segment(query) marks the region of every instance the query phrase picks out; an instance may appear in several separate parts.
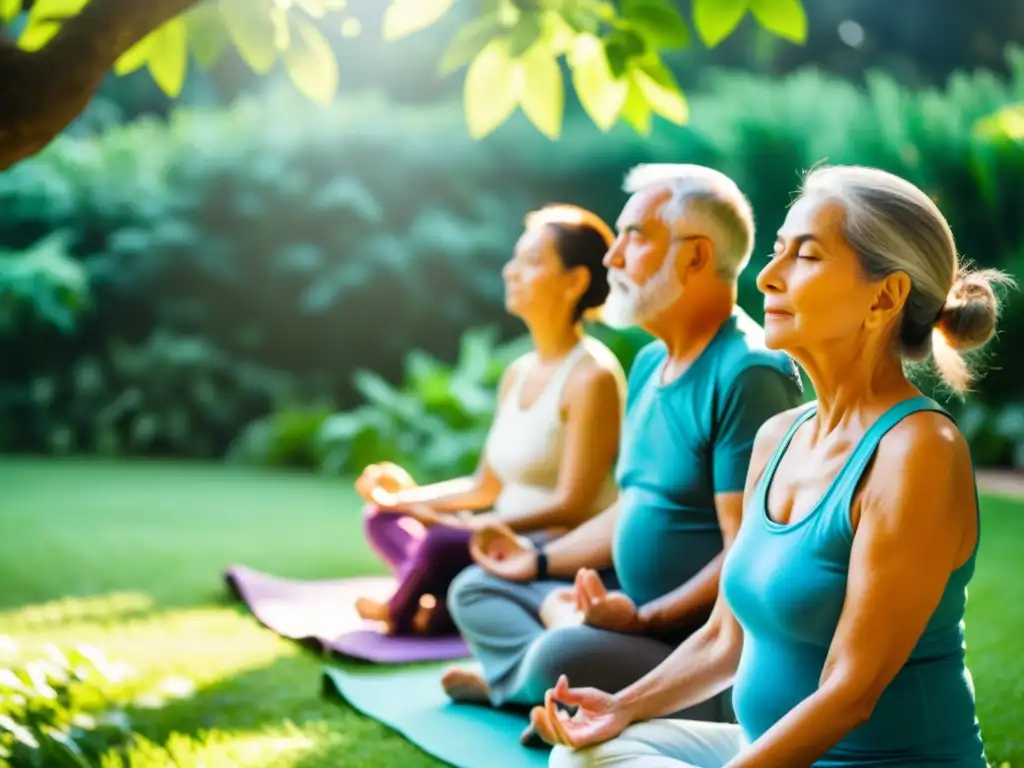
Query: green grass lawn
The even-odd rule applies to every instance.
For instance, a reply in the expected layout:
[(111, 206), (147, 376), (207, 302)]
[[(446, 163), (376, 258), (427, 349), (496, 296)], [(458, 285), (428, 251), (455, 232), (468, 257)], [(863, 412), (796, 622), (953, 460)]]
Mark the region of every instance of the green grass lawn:
[[(128, 662), (147, 680), (190, 680), (193, 692), (132, 712), (137, 730), (170, 753), (179, 765), (228, 766), (416, 766), (439, 765), (385, 728), (319, 696), (321, 661), (313, 654), (275, 636), (227, 599), (220, 572), (226, 564), (243, 563), (288, 577), (323, 578), (382, 571), (362, 540), (358, 505), (349, 483), (298, 474), (250, 472), (216, 466), (0, 459), (0, 634), (10, 634), (28, 650), (52, 641), (58, 644), (93, 643), (114, 660)], [(1024, 767), (1024, 579), (1020, 578), (1019, 552), (1024, 542), (1024, 504), (986, 498), (984, 508), (983, 553), (971, 592), (968, 625), (969, 658), (978, 694), (980, 715), (992, 760)], [(140, 751), (138, 765), (156, 765)]]

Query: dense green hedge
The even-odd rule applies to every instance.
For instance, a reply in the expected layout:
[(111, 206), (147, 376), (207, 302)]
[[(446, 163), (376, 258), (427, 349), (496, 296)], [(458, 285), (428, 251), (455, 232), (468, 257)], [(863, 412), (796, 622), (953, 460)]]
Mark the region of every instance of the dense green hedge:
[[(0, 248), (26, 249), (52, 232), (64, 232), (69, 253), (85, 264), (96, 299), (74, 335), (32, 325), (5, 331), (5, 387), (0, 393), (0, 449), (50, 449), (54, 442), (37, 411), (71, 414), (70, 400), (30, 398), (42, 379), (63, 393), (86, 359), (109, 371), (114, 348), (142, 350), (174, 360), (168, 338), (201, 347), (210, 368), (260, 371), (219, 385), (222, 398), (250, 403), (244, 409), (205, 405), (186, 377), (167, 396), (156, 365), (137, 371), (159, 414), (157, 433), (170, 434), (171, 411), (187, 410), (192, 441), (130, 439), (154, 430), (128, 425), (115, 441), (121, 450), (222, 454), (242, 426), (269, 409), (290, 407), (319, 393), (316, 410), (354, 407), (364, 400), (352, 383), (352, 371), (363, 367), (394, 383), (402, 377), (407, 351), (416, 347), (447, 361), (456, 359), (461, 333), (471, 326), (496, 325), (504, 338), (521, 330), (502, 313), (499, 267), (509, 252), (526, 209), (554, 200), (579, 202), (613, 221), (622, 203), (620, 180), (631, 165), (645, 160), (708, 163), (733, 175), (754, 201), (759, 227), (758, 254), (766, 253), (801, 171), (822, 160), (878, 165), (909, 177), (935, 196), (953, 225), (964, 253), (975, 261), (1019, 272), (1024, 249), (1024, 150), (1020, 144), (1002, 144), (973, 131), (978, 119), (1024, 96), (1024, 56), (1016, 54), (1009, 83), (984, 73), (958, 76), (941, 92), (910, 93), (885, 75), (871, 76), (866, 90), (808, 70), (778, 81), (745, 74), (712, 72), (691, 100), (692, 124), (683, 130), (663, 123), (646, 139), (624, 129), (601, 135), (587, 120), (571, 114), (562, 141), (552, 144), (516, 118), (482, 144), (465, 136), (460, 104), (398, 107), (373, 97), (347, 98), (328, 110), (314, 107), (288, 89), (217, 113), (179, 111), (169, 123), (138, 122), (91, 141), (63, 140), (0, 177)], [(1020, 398), (1012, 382), (1024, 367), (1003, 342), (996, 347), (998, 365), (981, 385), (980, 399), (997, 406)], [(752, 282), (762, 260), (759, 254), (742, 282), (741, 301), (757, 316), (760, 303)], [(1003, 340), (1024, 326), (1024, 301), (1011, 304)], [(1008, 461), (1015, 441), (996, 436), (987, 460)], [(104, 402), (117, 399), (125, 376), (109, 374)], [(69, 416), (75, 434), (99, 430), (86, 416)], [(101, 440), (87, 433), (73, 445), (91, 451)]]

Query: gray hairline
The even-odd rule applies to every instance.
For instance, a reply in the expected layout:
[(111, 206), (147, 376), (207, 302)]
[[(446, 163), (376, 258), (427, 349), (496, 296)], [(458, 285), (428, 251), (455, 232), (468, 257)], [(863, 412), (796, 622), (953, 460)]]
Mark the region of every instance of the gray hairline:
[[(713, 231), (712, 237), (716, 251), (716, 274), (725, 281), (736, 282), (750, 260), (754, 244), (754, 219), (750, 204), (734, 182), (723, 174), (700, 166), (681, 166), (661, 168), (662, 173), (648, 173), (648, 178), (637, 179), (657, 166), (639, 165), (630, 170), (623, 183), (623, 191), (630, 195), (658, 188), (666, 188), (672, 195), (659, 209), (658, 216), (674, 234), (679, 220), (686, 212), (695, 213), (709, 224)], [(715, 203), (732, 208), (741, 220), (746, 220), (750, 228), (750, 242), (735, 259), (737, 248), (719, 218), (710, 209)], [(698, 181), (697, 189), (680, 189), (681, 182)], [(723, 195), (716, 185), (724, 186), (729, 193)]]

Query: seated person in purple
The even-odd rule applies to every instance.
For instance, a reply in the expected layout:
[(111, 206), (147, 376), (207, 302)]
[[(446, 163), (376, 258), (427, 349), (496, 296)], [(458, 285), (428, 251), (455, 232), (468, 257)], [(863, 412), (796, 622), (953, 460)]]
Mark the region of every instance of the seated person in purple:
[(545, 208), (528, 216), (513, 256), (503, 269), (507, 311), (525, 322), (533, 348), (508, 367), (500, 387), (498, 407), (475, 475), (419, 487), (403, 469), (391, 464), (370, 465), (355, 484), (366, 502), (365, 531), (372, 548), (392, 567), (400, 584), (387, 603), (361, 598), (356, 605), (362, 617), (385, 622), (391, 634), (443, 634), (457, 631), (445, 608), (449, 583), (472, 561), (468, 546), (472, 531), (496, 520), (517, 534), (540, 540), (571, 530), (611, 504), (617, 496), (614, 474), (625, 396), (625, 377), (619, 362), (605, 346), (585, 334), (582, 322), (585, 314), (602, 306), (609, 290), (604, 258), (615, 235), (597, 215), (574, 206), (560, 205)]

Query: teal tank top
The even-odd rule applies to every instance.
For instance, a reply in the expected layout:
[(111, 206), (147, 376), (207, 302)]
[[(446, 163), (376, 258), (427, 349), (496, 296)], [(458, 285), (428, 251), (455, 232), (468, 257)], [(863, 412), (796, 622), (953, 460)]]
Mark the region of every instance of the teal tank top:
[[(932, 400), (920, 396), (897, 404), (868, 429), (829, 488), (806, 517), (785, 526), (770, 519), (767, 509), (768, 490), (776, 470), (797, 429), (816, 413), (816, 402), (802, 412), (775, 451), (753, 493), (740, 530), (723, 567), (721, 588), (744, 633), (743, 650), (733, 689), (734, 711), (748, 739), (755, 740), (816, 691), (844, 603), (853, 535), (850, 510), (858, 484), (883, 436), (905, 417), (918, 411), (946, 412)], [(869, 720), (856, 728), (813, 765), (817, 768), (872, 766), (987, 768), (976, 712), (973, 685), (965, 663), (964, 616), (968, 584), (975, 570), (977, 545), (967, 562), (952, 573), (940, 602), (910, 658), (879, 698)]]

